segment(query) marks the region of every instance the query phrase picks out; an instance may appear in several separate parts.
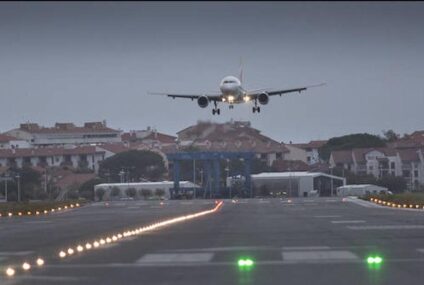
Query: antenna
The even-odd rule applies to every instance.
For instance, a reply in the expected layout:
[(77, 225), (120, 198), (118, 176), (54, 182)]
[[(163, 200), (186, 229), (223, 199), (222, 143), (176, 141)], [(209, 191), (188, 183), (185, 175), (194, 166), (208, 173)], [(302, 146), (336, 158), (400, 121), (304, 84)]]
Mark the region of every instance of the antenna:
[(239, 79), (242, 84), (243, 81), (243, 61), (241, 56), (240, 59), (240, 66)]

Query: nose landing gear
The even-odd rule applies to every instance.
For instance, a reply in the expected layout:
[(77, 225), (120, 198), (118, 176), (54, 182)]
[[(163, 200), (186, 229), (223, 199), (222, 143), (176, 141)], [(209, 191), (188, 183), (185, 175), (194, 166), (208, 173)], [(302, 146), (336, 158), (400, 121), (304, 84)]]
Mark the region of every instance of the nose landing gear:
[(252, 107), (252, 111), (253, 113), (257, 112), (260, 113), (260, 108), (261, 107), (257, 106), (257, 100), (256, 98), (254, 103), (255, 105), (256, 106)]
[(212, 114), (215, 115), (215, 114), (220, 115), (220, 110), (217, 106), (217, 102), (215, 99), (214, 104), (214, 109), (212, 109)]

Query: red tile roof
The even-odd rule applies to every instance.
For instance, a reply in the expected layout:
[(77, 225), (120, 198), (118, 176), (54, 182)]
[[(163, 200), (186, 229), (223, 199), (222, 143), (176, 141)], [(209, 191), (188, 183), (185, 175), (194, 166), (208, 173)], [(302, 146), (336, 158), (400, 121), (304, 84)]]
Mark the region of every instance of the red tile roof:
[(317, 149), (321, 147), (327, 143), (327, 140), (313, 140), (308, 143), (292, 144), (290, 145), (304, 149), (309, 148), (313, 149)]
[(12, 140), (17, 140), (17, 138), (15, 138), (15, 137), (3, 134), (0, 134), (0, 142), (4, 143), (5, 142), (10, 142)]
[(351, 150), (340, 150), (338, 151), (333, 151), (332, 150), (331, 155), (335, 164), (342, 163), (353, 163), (352, 152)]
[(274, 170), (279, 172), (290, 171), (307, 171), (309, 170), (309, 166), (305, 162), (298, 160), (275, 160), (273, 164), (273, 166)]
[(142, 139), (145, 140), (156, 140), (162, 143), (170, 144), (175, 143), (175, 141), (177, 137), (161, 133), (157, 132), (152, 132), (147, 136)]
[(282, 144), (268, 137), (261, 134), (259, 130), (251, 128), (249, 123), (243, 122), (233, 122), (222, 124), (207, 122), (199, 122), (198, 124), (187, 128), (179, 132), (178, 131), (179, 141), (192, 141), (194, 146), (198, 147), (204, 150), (215, 151), (250, 151), (258, 153), (283, 152), (289, 152), (287, 148)]
[(399, 149), (398, 152), (400, 157), (402, 161), (419, 161), (420, 159), (418, 153), (419, 149)]

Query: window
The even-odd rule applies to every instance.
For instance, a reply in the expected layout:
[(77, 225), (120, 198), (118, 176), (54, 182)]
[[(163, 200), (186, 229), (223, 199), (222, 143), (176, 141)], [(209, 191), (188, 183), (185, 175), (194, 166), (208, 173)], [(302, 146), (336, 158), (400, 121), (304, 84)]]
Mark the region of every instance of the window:
[(276, 154), (276, 158), (279, 159), (283, 158), (282, 157), (282, 153), (281, 152), (277, 152)]
[(390, 166), (391, 164), (391, 169), (394, 169), (395, 167), (395, 162), (391, 162)]
[(309, 155), (307, 158), (307, 162), (311, 162), (311, 157)]
[(414, 177), (418, 177), (418, 170), (414, 170)]
[(264, 153), (262, 154), (261, 155), (261, 159), (266, 159), (267, 155)]
[(403, 173), (403, 177), (410, 177), (410, 171), (408, 170), (403, 170), (402, 175)]

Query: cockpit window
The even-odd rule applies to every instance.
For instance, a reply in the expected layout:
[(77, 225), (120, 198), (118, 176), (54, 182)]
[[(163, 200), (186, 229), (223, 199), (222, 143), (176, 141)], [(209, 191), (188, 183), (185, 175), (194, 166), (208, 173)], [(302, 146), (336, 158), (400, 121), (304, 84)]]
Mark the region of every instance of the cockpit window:
[(231, 80), (227, 80), (223, 82), (224, 84), (229, 83), (234, 83), (236, 82)]

